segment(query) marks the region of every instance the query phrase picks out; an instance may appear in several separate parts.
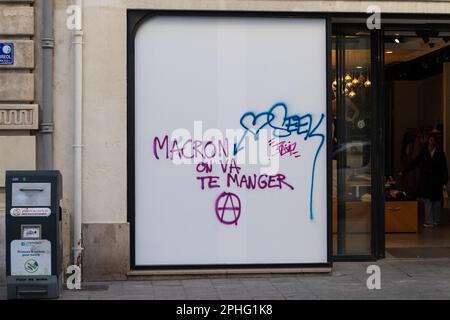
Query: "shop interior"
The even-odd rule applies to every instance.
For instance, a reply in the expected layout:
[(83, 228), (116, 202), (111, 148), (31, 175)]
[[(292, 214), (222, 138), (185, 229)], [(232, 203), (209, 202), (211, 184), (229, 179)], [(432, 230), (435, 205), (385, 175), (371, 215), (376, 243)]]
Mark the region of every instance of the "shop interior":
[[(431, 28), (418, 31), (384, 31), (384, 72), (385, 174), (384, 181), (385, 203), (385, 235), (386, 257), (405, 258), (427, 258), (450, 257), (450, 203), (443, 192), (442, 202), (441, 223), (433, 228), (424, 228), (424, 207), (418, 193), (419, 168), (405, 175), (399, 174), (419, 153), (430, 132), (439, 137), (439, 145), (448, 156), (450, 149), (450, 141), (444, 137), (450, 128), (450, 98), (450, 32), (436, 31)], [(373, 87), (371, 37), (369, 31), (351, 30), (333, 36), (333, 67), (335, 71), (333, 85), (333, 111), (334, 115), (333, 130), (333, 212), (334, 256), (362, 256), (371, 254), (373, 244), (372, 211), (373, 159), (378, 156), (372, 147), (372, 140), (374, 120), (372, 99), (375, 92)]]
[(444, 144), (444, 135), (450, 128), (450, 123), (445, 120), (446, 114), (445, 109), (450, 107), (445, 97), (450, 89), (450, 33), (430, 29), (418, 31), (390, 31), (385, 33), (385, 124), (386, 128), (385, 153), (385, 172), (387, 176), (385, 180), (386, 242), (386, 255), (402, 258), (450, 256), (450, 213), (448, 199), (443, 191), (442, 196), (441, 222), (432, 228), (424, 228), (425, 215), (423, 202), (420, 198), (420, 168), (416, 168), (404, 176), (399, 175), (420, 153), (431, 133), (437, 137), (438, 147), (448, 154), (448, 149)]

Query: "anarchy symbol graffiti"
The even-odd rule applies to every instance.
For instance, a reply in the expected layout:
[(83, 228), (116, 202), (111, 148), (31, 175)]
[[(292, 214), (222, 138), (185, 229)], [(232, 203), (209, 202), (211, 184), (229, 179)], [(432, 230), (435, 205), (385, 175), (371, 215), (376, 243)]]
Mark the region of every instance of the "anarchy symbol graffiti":
[(238, 225), (238, 222), (241, 216), (241, 200), (236, 194), (224, 192), (216, 199), (215, 209), (217, 217), (222, 224), (229, 225)]

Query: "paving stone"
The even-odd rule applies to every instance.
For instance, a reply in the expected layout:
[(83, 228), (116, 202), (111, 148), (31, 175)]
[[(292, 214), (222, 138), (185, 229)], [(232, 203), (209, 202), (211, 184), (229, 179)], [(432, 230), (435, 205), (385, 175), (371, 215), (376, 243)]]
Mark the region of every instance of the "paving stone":
[(298, 278), (296, 277), (272, 277), (274, 278), (269, 278), (269, 280), (273, 285), (282, 284), (295, 284), (299, 282)]
[(182, 285), (186, 288), (213, 288), (213, 286), (212, 282), (208, 279), (201, 280), (195, 279), (197, 280), (184, 280), (182, 281)]
[(227, 294), (219, 293), (218, 295), (220, 300), (253, 300), (253, 298), (251, 295), (241, 294), (231, 293)]
[(217, 294), (216, 290), (212, 287), (210, 288), (185, 288), (184, 290), (187, 296), (195, 297), (198, 296), (206, 297), (211, 296), (217, 296)]
[(219, 295), (215, 294), (211, 295), (193, 295), (187, 294), (187, 300), (219, 300)]
[(213, 285), (241, 285), (242, 283), (241, 279), (239, 278), (215, 278), (210, 280)]
[(262, 300), (266, 300), (269, 296), (270, 298), (274, 297), (279, 298), (284, 298), (284, 296), (280, 293), (276, 291), (249, 291), (249, 294), (252, 298)]
[(182, 286), (183, 284), (181, 280), (156, 280), (148, 283), (156, 287), (157, 287), (164, 286), (162, 287), (173, 286)]
[(308, 290), (300, 284), (294, 283), (285, 283), (283, 284), (274, 284), (275, 287), (281, 294), (286, 295), (295, 294), (299, 293), (308, 292)]
[(286, 300), (286, 298), (281, 295), (270, 295), (266, 296), (262, 295), (263, 296), (256, 296), (251, 300), (264, 301), (279, 301)]
[(177, 300), (186, 299), (186, 295), (184, 291), (183, 287), (173, 287), (167, 286), (169, 287), (163, 287), (155, 288), (154, 291), (154, 295), (156, 299), (167, 300)]

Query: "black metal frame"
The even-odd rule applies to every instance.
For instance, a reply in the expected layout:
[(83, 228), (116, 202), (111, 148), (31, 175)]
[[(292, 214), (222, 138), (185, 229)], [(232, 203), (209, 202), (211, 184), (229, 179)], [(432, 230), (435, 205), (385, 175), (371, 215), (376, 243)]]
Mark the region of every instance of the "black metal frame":
[(373, 118), (372, 137), (373, 141), (371, 154), (376, 155), (372, 160), (372, 172), (373, 186), (372, 195), (376, 201), (372, 201), (372, 253), (375, 259), (385, 258), (385, 203), (384, 188), (385, 166), (385, 125), (384, 116), (385, 112), (384, 87), (384, 29), (372, 31), (371, 44), (371, 50), (372, 64), (371, 69), (373, 88), (372, 104)]
[[(346, 244), (346, 214), (345, 203), (339, 199), (345, 199), (345, 188), (341, 185), (345, 179), (338, 170), (337, 182), (338, 186), (337, 191), (338, 192), (337, 197), (338, 201), (337, 206), (337, 246), (338, 256), (341, 252), (345, 252)], [(337, 86), (336, 103), (338, 107), (344, 104), (343, 98), (344, 96), (343, 92), (344, 86), (342, 82), (342, 78), (337, 75), (341, 74), (342, 76), (345, 72), (345, 55), (341, 54), (346, 51), (341, 47), (343, 43), (343, 35), (338, 27), (335, 33), (336, 37), (336, 72)], [(337, 135), (340, 139), (345, 136), (345, 127), (338, 124), (337, 127)], [(346, 159), (345, 154), (341, 152), (337, 155), (338, 159), (338, 163), (345, 167)], [(337, 118), (344, 119), (346, 110), (343, 108), (337, 108)]]
[[(374, 200), (371, 205), (371, 237), (370, 241), (371, 245), (371, 254), (365, 255), (349, 255), (345, 254), (346, 248), (346, 212), (345, 201), (338, 201), (337, 224), (338, 224), (337, 239), (337, 244), (338, 254), (333, 257), (333, 261), (375, 261), (380, 258), (384, 258), (384, 215), (379, 213), (384, 211), (384, 187), (383, 183), (384, 171), (384, 161), (382, 157), (384, 153), (384, 144), (383, 135), (384, 119), (380, 113), (384, 106), (384, 101), (381, 95), (383, 91), (382, 86), (384, 59), (384, 50), (382, 40), (383, 30), (375, 30), (370, 33), (371, 51), (371, 71), (373, 87), (370, 106), (372, 119), (371, 134), (371, 150), (372, 194)], [(337, 97), (337, 105), (343, 105), (343, 91), (344, 86), (339, 76), (345, 74), (345, 54), (341, 53), (346, 49), (341, 47), (344, 40), (344, 34), (347, 29), (359, 28), (364, 29), (359, 23), (351, 24), (336, 24), (334, 35), (336, 36), (336, 47)], [(345, 199), (345, 188), (343, 185), (346, 177), (338, 172), (338, 199)], [(338, 126), (338, 136), (347, 141), (346, 134), (346, 128), (342, 126)], [(346, 158), (344, 153), (338, 153), (338, 160), (346, 168)], [(344, 119), (346, 111), (345, 108), (338, 108), (339, 118)]]
[[(153, 10), (128, 10), (127, 19), (128, 28), (127, 39), (128, 52), (127, 61), (128, 89), (127, 87), (128, 119), (128, 150), (127, 154), (128, 164), (128, 220), (131, 225), (130, 240), (131, 252), (130, 257), (132, 270), (165, 269), (193, 269), (238, 268), (299, 267), (299, 265), (240, 265), (236, 266), (229, 265), (223, 266), (166, 266), (146, 267), (135, 265), (135, 180), (134, 154), (135, 150), (134, 111), (135, 98), (134, 93), (135, 84), (134, 73), (134, 56), (135, 52), (134, 41), (136, 32), (142, 22), (151, 17), (164, 15), (179, 16), (248, 17), (311, 18), (322, 18), (327, 20), (327, 100), (328, 104), (327, 109), (328, 115), (332, 114), (331, 97), (331, 50), (331, 30), (332, 18), (365, 18), (369, 14), (361, 13), (341, 13), (311, 12), (307, 13), (289, 12), (207, 11)], [(374, 175), (374, 200), (372, 206), (372, 255), (363, 256), (357, 255), (349, 255), (333, 257), (332, 195), (332, 144), (331, 137), (332, 117), (327, 117), (328, 153), (327, 157), (328, 209), (328, 264), (300, 265), (302, 267), (331, 267), (333, 261), (374, 261), (385, 257), (384, 192), (383, 173), (385, 161), (384, 150), (385, 123), (384, 78), (384, 30), (417, 30), (427, 29), (431, 26), (440, 30), (450, 30), (450, 24), (412, 24), (383, 23), (383, 29), (372, 31), (372, 58), (376, 58), (372, 62), (372, 74), (374, 90), (374, 101), (375, 109), (372, 136), (374, 140), (373, 149), (378, 156), (373, 159), (372, 167), (379, 173)], [(383, 18), (396, 19), (425, 19), (431, 21), (439, 19), (450, 19), (448, 14), (413, 14), (399, 13), (397, 14), (383, 14)]]
[[(332, 129), (332, 117), (328, 116), (332, 114), (331, 79), (332, 60), (331, 35), (331, 21), (330, 16), (324, 13), (260, 12), (186, 11), (156, 10), (128, 10), (127, 15), (128, 30), (127, 35), (127, 46), (128, 50), (127, 63), (127, 114), (128, 134), (127, 138), (128, 144), (127, 159), (128, 187), (127, 191), (128, 201), (128, 220), (130, 224), (130, 265), (132, 270), (169, 270), (210, 269), (233, 269), (276, 268), (280, 269), (287, 268), (332, 268), (332, 257), (333, 253), (332, 238), (332, 157), (332, 142), (330, 138)], [(213, 265), (137, 266), (135, 260), (135, 144), (135, 36), (141, 24), (148, 19), (157, 16), (235, 17), (298, 18), (320, 18), (325, 20), (327, 31), (326, 38), (327, 90), (326, 94), (327, 98), (327, 215), (327, 262), (314, 264), (250, 264), (228, 265)]]
[[(419, 14), (410, 15), (404, 14), (385, 14), (386, 17), (404, 19), (422, 19), (430, 21), (430, 23), (424, 24), (402, 24), (392, 23), (382, 24), (382, 29), (371, 31), (371, 65), (372, 82), (374, 90), (372, 105), (373, 115), (372, 113), (373, 126), (371, 135), (372, 145), (371, 153), (378, 156), (372, 158), (373, 199), (372, 204), (371, 229), (372, 235), (371, 239), (372, 255), (346, 255), (333, 257), (333, 262), (348, 261), (374, 261), (385, 258), (385, 216), (384, 212), (385, 204), (384, 187), (385, 165), (386, 114), (385, 105), (385, 92), (386, 88), (385, 77), (384, 47), (385, 31), (406, 31), (429, 30), (429, 29), (450, 32), (450, 15), (446, 15), (428, 14), (429, 15)], [(443, 24), (441, 23), (435, 24), (431, 22), (436, 19), (449, 19), (449, 24)], [(349, 24), (344, 25), (362, 25), (359, 23)], [(337, 223), (342, 227), (342, 223)], [(356, 14), (355, 17), (361, 16)]]

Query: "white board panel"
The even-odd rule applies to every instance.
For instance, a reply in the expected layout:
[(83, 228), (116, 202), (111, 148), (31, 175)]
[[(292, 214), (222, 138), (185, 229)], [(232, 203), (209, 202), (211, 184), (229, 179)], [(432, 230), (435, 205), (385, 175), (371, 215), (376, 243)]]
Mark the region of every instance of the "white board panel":
[[(298, 264), (327, 262), (327, 225), (326, 74), (326, 21), (321, 19), (185, 17), (156, 17), (140, 25), (135, 41), (135, 260), (136, 266), (259, 264)], [(216, 161), (210, 168), (200, 163), (209, 163)], [(222, 166), (217, 158), (222, 156)]]

